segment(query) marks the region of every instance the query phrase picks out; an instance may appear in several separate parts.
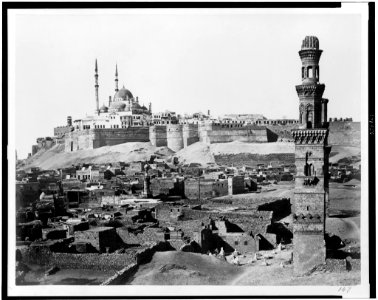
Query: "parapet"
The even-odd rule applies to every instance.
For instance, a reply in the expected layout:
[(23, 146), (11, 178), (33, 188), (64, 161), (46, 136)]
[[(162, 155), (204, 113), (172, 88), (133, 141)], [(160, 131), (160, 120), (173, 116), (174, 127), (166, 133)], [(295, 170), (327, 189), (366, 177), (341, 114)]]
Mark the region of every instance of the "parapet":
[(329, 118), (329, 122), (353, 122), (353, 118)]
[(306, 36), (302, 43), (301, 49), (304, 50), (310, 49), (319, 50), (319, 41), (317, 37), (315, 36)]

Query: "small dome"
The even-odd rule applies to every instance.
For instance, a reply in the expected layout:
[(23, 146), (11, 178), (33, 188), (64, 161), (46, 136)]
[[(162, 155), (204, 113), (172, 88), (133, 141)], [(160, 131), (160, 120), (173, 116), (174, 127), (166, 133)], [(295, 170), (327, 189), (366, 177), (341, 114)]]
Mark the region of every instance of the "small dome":
[(313, 36), (306, 36), (304, 40), (302, 42), (302, 46), (301, 48), (302, 50), (307, 49), (314, 49), (318, 50), (319, 48), (319, 41), (317, 37)]
[(132, 93), (123, 86), (119, 91), (115, 94), (114, 99), (120, 98), (124, 100), (130, 99), (134, 98), (133, 97)]
[(107, 107), (104, 105), (100, 107), (100, 112), (105, 113), (103, 112), (108, 112), (108, 107)]

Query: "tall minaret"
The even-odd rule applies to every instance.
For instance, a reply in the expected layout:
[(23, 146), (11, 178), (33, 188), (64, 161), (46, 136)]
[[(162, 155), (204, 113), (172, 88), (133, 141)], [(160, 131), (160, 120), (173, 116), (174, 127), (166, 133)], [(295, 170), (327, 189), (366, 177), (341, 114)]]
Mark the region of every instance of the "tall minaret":
[(99, 97), (98, 90), (99, 86), (98, 81), (98, 73), (97, 58), (95, 61), (95, 76), (94, 74), (95, 80), (95, 90), (96, 106), (96, 111), (95, 111), (98, 115), (99, 111)]
[(300, 128), (292, 131), (295, 144), (295, 158), (296, 170), (294, 196), (292, 205), (293, 211), (293, 253), (294, 271), (298, 274), (304, 274), (318, 265), (325, 263), (326, 256), (325, 235), (325, 224), (328, 201), (328, 181), (329, 155), (331, 148), (328, 144), (327, 99), (322, 98), (325, 86), (319, 83), (319, 60), (322, 52), (319, 48), (319, 40), (313, 36), (307, 36), (303, 41), (299, 55), (302, 61), (302, 84), (295, 87), (299, 98), (299, 118)]
[(116, 64), (115, 79), (115, 92), (118, 92), (119, 91), (118, 86), (118, 73), (117, 64)]

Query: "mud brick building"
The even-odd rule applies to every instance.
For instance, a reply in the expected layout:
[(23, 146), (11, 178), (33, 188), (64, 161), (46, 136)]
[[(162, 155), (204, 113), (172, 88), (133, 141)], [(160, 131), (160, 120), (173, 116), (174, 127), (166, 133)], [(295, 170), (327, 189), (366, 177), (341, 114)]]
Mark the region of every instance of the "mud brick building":
[(116, 229), (112, 227), (95, 227), (85, 231), (77, 231), (73, 234), (75, 234), (75, 241), (80, 242), (85, 242), (89, 243), (99, 251), (103, 253), (106, 252), (108, 247), (110, 252), (111, 252), (117, 249), (117, 237)]
[(307, 36), (303, 41), (299, 54), (302, 61), (302, 84), (295, 87), (299, 97), (299, 129), (292, 131), (295, 144), (295, 161), (297, 173), (295, 179), (295, 185), (293, 209), (293, 221), (294, 271), (298, 274), (305, 273), (317, 265), (325, 263), (326, 254), (325, 241), (325, 229), (326, 207), (328, 200), (328, 161), (331, 148), (327, 143), (328, 135), (327, 108), (328, 99), (322, 98), (325, 86), (319, 83), (319, 60), (322, 52), (319, 48), (319, 40), (313, 36)]

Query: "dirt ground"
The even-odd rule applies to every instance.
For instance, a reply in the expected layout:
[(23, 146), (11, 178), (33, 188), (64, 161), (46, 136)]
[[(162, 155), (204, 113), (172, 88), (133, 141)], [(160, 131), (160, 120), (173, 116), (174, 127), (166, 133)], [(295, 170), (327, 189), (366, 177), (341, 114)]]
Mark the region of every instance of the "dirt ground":
[[(240, 266), (206, 255), (182, 252), (164, 252), (156, 253), (152, 261), (148, 264), (141, 266), (135, 275), (128, 281), (123, 284), (140, 285), (257, 285), (354, 285), (359, 284), (360, 280), (359, 262), (356, 260), (352, 263), (354, 267), (351, 272), (346, 272), (342, 262), (335, 263), (331, 260), (327, 261), (327, 265), (322, 270), (316, 271), (310, 275), (306, 276), (296, 276), (293, 272), (293, 266), (287, 263), (290, 258), (292, 250), (290, 248), (275, 253), (275, 251), (266, 251), (262, 253), (271, 257), (265, 260), (261, 259), (252, 262), (253, 255), (240, 256)], [(230, 256), (226, 260), (231, 261)]]
[(99, 285), (109, 277), (114, 275), (115, 271), (99, 271), (93, 270), (71, 269), (62, 269), (58, 271), (54, 274), (46, 276), (45, 273), (49, 268), (48, 267), (33, 265), (27, 265), (31, 268), (31, 272), (26, 273), (24, 285)]
[[(346, 271), (344, 259), (327, 259), (326, 264), (307, 276), (296, 276), (293, 271), (293, 266), (287, 263), (291, 257), (292, 249), (290, 244), (283, 251), (261, 251), (262, 255), (267, 254), (273, 258), (266, 259), (267, 265), (262, 260), (252, 261), (253, 255), (239, 256), (240, 266), (233, 265), (229, 257), (228, 262), (222, 261), (217, 258), (199, 254), (179, 252), (172, 252), (156, 253), (151, 262), (140, 267), (134, 277), (124, 284), (180, 285), (285, 285), (339, 285), (343, 286), (356, 285), (360, 283), (360, 259), (352, 258), (352, 271)], [(351, 249), (358, 254), (360, 245), (360, 187), (350, 188), (340, 183), (330, 183), (330, 216), (326, 221), (326, 230), (329, 234), (338, 236), (345, 242), (345, 246), (339, 250), (346, 252)], [(290, 184), (276, 185), (274, 191), (252, 195), (250, 197), (261, 198), (285, 194), (293, 192), (291, 183)], [(238, 203), (238, 197), (234, 196), (233, 202)]]

